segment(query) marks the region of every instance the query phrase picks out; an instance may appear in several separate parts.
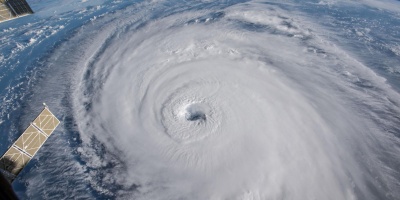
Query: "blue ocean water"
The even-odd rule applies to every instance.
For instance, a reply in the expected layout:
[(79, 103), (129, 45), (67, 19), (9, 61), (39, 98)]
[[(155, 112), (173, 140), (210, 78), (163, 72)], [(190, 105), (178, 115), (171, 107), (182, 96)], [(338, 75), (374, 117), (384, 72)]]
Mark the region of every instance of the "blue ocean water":
[[(110, 125), (91, 117), (105, 115), (98, 105), (106, 94), (102, 92), (110, 80), (111, 72), (120, 70), (121, 78), (130, 71), (119, 67), (127, 62), (131, 65), (146, 65), (149, 59), (137, 60), (132, 64), (125, 54), (137, 55), (142, 50), (149, 53), (164, 48), (173, 55), (178, 54), (177, 63), (191, 62), (191, 56), (199, 60), (206, 59), (216, 55), (231, 55), (240, 52), (236, 62), (254, 60), (274, 66), (272, 70), (280, 73), (294, 85), (289, 86), (309, 99), (306, 105), (314, 105), (323, 122), (328, 121), (339, 131), (333, 137), (355, 157), (354, 165), (346, 163), (344, 158), (337, 163), (329, 156), (323, 157), (331, 168), (338, 168), (348, 179), (337, 178), (344, 191), (350, 190), (345, 199), (399, 199), (400, 139), (400, 37), (400, 3), (396, 1), (359, 1), (355, 2), (335, 1), (207, 1), (178, 1), (62, 0), (58, 1), (30, 0), (30, 4), (35, 14), (0, 23), (0, 131), (0, 152), (4, 152), (15, 141), (41, 109), (42, 102), (46, 102), (55, 115), (61, 120), (60, 126), (12, 185), (20, 199), (124, 199), (211, 199), (213, 193), (216, 199), (299, 199), (308, 195), (294, 192), (309, 180), (291, 183), (286, 176), (277, 176), (277, 185), (282, 184), (276, 195), (260, 190), (265, 184), (253, 185), (243, 181), (244, 195), (224, 191), (219, 194), (217, 189), (189, 189), (180, 196), (171, 194), (184, 190), (184, 184), (176, 184), (173, 177), (167, 177), (161, 182), (135, 174), (136, 169), (129, 160), (140, 157), (131, 155), (128, 145), (110, 139), (111, 132), (123, 132), (124, 128), (110, 131)], [(196, 32), (192, 44), (205, 43), (214, 39), (218, 41), (202, 49), (216, 48), (215, 52), (204, 55), (192, 46), (180, 47), (180, 41), (175, 36), (190, 38), (191, 31)], [(336, 112), (328, 106), (333, 105), (332, 98), (356, 117), (351, 130), (341, 121), (347, 114), (325, 117), (323, 113)], [(325, 190), (309, 185), (305, 191), (329, 195), (338, 185), (327, 174)], [(143, 102), (143, 106), (126, 108), (153, 116)], [(214, 184), (216, 188), (230, 182), (242, 182), (234, 177)], [(214, 46), (222, 45), (228, 45), (232, 52), (226, 53)], [(328, 147), (317, 150), (337, 156)], [(208, 31), (227, 36), (207, 36)], [(279, 41), (261, 43), (258, 38)], [(361, 145), (351, 146), (359, 136)], [(151, 32), (155, 27), (161, 27), (161, 33)], [(275, 168), (270, 169), (262, 165), (266, 171), (274, 172)], [(163, 47), (163, 37), (170, 38)], [(150, 68), (158, 69), (156, 64), (149, 64)], [(127, 52), (117, 52), (119, 46)], [(223, 112), (222, 116), (230, 116), (230, 112)], [(164, 112), (155, 108), (154, 114)], [(225, 37), (233, 41), (221, 42)], [(348, 180), (353, 187), (346, 188)], [(117, 114), (116, 119), (127, 117)], [(144, 76), (139, 85), (147, 81)], [(270, 51), (261, 48), (270, 46)], [(196, 182), (188, 177), (187, 182)], [(299, 156), (288, 157), (288, 161)], [(217, 78), (218, 83), (226, 80)], [(352, 133), (364, 132), (358, 136)], [(359, 175), (355, 168), (362, 170)], [(306, 125), (313, 130), (314, 125)], [(260, 163), (269, 163), (261, 159)], [(144, 70), (137, 74), (148, 72)]]

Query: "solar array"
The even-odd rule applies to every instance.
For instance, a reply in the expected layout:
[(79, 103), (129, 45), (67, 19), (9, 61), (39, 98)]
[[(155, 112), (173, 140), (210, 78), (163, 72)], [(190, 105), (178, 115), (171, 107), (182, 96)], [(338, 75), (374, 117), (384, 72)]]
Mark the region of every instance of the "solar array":
[(26, 0), (0, 0), (0, 22), (3, 21), (9, 20), (18, 17), (23, 16), (28, 14), (32, 14), (33, 12)]
[(24, 0), (9, 0), (7, 1), (6, 1), (10, 8), (14, 13), (16, 15), (30, 14), (34, 12), (32, 10), (26, 1)]
[(28, 127), (23, 133), (16, 141), (7, 151), (0, 159), (0, 168), (8, 173), (9, 173), (7, 177), (12, 181), (22, 170), (43, 145), (47, 139), (53, 132), (59, 124), (60, 122), (51, 112), (46, 106), (39, 115)]

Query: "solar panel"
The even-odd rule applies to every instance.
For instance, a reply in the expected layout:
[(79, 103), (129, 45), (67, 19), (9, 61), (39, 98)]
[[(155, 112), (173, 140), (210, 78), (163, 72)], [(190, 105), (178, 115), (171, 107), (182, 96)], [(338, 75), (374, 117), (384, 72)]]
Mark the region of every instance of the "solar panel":
[(13, 146), (11, 148), (7, 150), (7, 151), (0, 160), (0, 168), (16, 176), (20, 173), (20, 172), (26, 165), (31, 159), (31, 157), (30, 157), (23, 152)]
[(28, 14), (32, 14), (33, 12), (26, 0), (0, 0), (0, 22), (3, 21), (9, 20), (18, 17), (23, 16)]
[(11, 9), (12, 10), (13, 10), (15, 15), (20, 15), (29, 13), (33, 13), (33, 12), (28, 4), (25, 0), (8, 0), (7, 3)]
[(26, 153), (31, 157), (36, 154), (36, 153), (39, 149), (44, 143), (46, 141), (47, 137), (32, 125), (30, 125), (14, 144), (18, 148)]
[(58, 119), (51, 113), (49, 109), (45, 108), (37, 118), (33, 121), (33, 125), (34, 125), (44, 133), (49, 137), (58, 125), (60, 123)]
[(7, 177), (12, 181), (22, 170), (43, 145), (47, 139), (53, 132), (59, 124), (60, 122), (50, 111), (47, 106), (41, 112), (36, 118), (16, 141), (7, 151), (0, 159), (0, 169), (9, 173)]

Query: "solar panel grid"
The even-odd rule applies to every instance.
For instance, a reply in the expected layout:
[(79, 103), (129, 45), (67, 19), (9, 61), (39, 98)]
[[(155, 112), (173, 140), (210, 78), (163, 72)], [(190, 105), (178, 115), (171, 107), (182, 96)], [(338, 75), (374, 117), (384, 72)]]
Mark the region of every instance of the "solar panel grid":
[(33, 121), (33, 125), (34, 125), (48, 136), (50, 136), (60, 122), (51, 112), (49, 109), (45, 108), (37, 118)]
[(16, 148), (12, 146), (5, 154), (0, 160), (0, 164), (1, 164), (0, 168), (10, 173), (15, 175), (19, 174), (26, 165), (30, 160), (31, 158), (27, 155), (21, 151)]
[(24, 0), (12, 0), (14, 1), (9, 1), (9, 4), (15, 9), (17, 13), (15, 14), (21, 15), (27, 13), (32, 13), (30, 8), (26, 1)]
[(53, 132), (59, 124), (60, 122), (51, 112), (46, 106), (35, 120), (28, 127), (24, 132), (0, 159), (0, 169), (17, 176), (31, 159), (38, 151), (43, 145), (47, 139)]
[(5, 21), (18, 17), (33, 13), (33, 11), (30, 7), (26, 0), (0, 0), (0, 22)]
[(27, 128), (27, 129), (15, 143), (15, 147), (16, 146), (28, 153), (28, 154), (32, 156), (36, 154), (36, 153), (39, 149), (44, 143), (46, 140), (48, 138), (37, 129), (31, 125)]

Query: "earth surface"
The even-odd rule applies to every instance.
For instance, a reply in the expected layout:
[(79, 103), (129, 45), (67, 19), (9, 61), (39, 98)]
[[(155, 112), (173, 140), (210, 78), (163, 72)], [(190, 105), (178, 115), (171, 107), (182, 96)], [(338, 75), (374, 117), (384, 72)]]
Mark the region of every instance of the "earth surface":
[(148, 1), (94, 0), (27, 0), (36, 13), (0, 24), (0, 152), (4, 152), (19, 136), (39, 112), (44, 101), (62, 123), (12, 184), (20, 199), (334, 199), (400, 199), (400, 2), (392, 0), (308, 0), (266, 1), (155, 0)]

